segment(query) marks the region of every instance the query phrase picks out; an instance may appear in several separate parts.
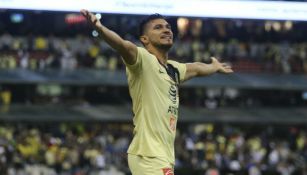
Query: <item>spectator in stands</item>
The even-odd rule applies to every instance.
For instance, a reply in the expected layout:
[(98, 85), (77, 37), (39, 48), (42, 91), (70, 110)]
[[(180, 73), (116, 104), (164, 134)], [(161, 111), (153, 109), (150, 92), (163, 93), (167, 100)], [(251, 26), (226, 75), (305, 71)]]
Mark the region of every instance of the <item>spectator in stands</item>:
[(13, 37), (8, 33), (4, 33), (0, 38), (0, 50), (3, 51), (11, 50), (12, 49)]
[(10, 90), (9, 89), (9, 88), (4, 87), (0, 87), (0, 104), (1, 108), (0, 109), (0, 113), (3, 112), (8, 112), (9, 110), (9, 108), (11, 104), (12, 98), (12, 94)]
[[(0, 124), (0, 162), (7, 162), (0, 165), (0, 170), (10, 172), (1, 174), (13, 174), (12, 172), (21, 172), (29, 171), (33, 168), (40, 171), (42, 175), (46, 175), (55, 174), (57, 169), (58, 174), (70, 172), (70, 174), (81, 172), (93, 173), (98, 171), (109, 172), (112, 166), (125, 170), (125, 156), (121, 156), (125, 151), (119, 145), (132, 138), (126, 134), (126, 124), (119, 124), (123, 127), (115, 127), (111, 124), (99, 124), (103, 126), (99, 128), (91, 124), (71, 124), (66, 123), (56, 124), (47, 124), (37, 128), (34, 123), (28, 125), (24, 123), (20, 124)], [(278, 133), (285, 130), (287, 133), (291, 133), (286, 129), (280, 129), (274, 127), (265, 132), (267, 126), (256, 132), (252, 127), (248, 128), (243, 126), (221, 127), (209, 124), (188, 124), (179, 128), (181, 133), (177, 137), (178, 144), (176, 146), (178, 163), (176, 168), (200, 169), (204, 171), (216, 172), (217, 169), (220, 174), (228, 174), (225, 172), (230, 172), (230, 168), (236, 168), (241, 167), (241, 172), (253, 174), (272, 172), (277, 173), (277, 171), (285, 173), (294, 172), (298, 174), (304, 174), (306, 163), (306, 138), (299, 134), (293, 136), (300, 146), (297, 146), (292, 149), (286, 148), (290, 141), (286, 139), (290, 134), (283, 135), (279, 138)], [(40, 154), (33, 154), (29, 157), (25, 157), (17, 153), (18, 145), (23, 144), (23, 139), (17, 139), (21, 136), (30, 140), (40, 140)], [(253, 157), (255, 148), (268, 142), (272, 144), (275, 140), (280, 140), (276, 147), (269, 145), (263, 147), (266, 153), (261, 162), (257, 163)], [(209, 152), (214, 154), (214, 157), (205, 155), (209, 150), (203, 145), (209, 140), (216, 148), (215, 152)], [(298, 127), (299, 133), (306, 132), (306, 127)], [(92, 159), (88, 161), (84, 155), (85, 151)], [(185, 140), (189, 143), (189, 151), (186, 144), (179, 144)], [(271, 150), (277, 150), (276, 154), (278, 158), (274, 157)], [(241, 153), (232, 151), (240, 149), (234, 145), (240, 146)], [(248, 132), (254, 132), (254, 137), (248, 136)], [(248, 140), (253, 140), (254, 144), (248, 144)], [(228, 153), (223, 153), (223, 149), (227, 149)], [(133, 127), (129, 125), (129, 131)], [(113, 149), (116, 147), (121, 149)], [(194, 165), (190, 163), (194, 161)]]
[[(300, 40), (296, 40), (294, 36), (306, 30), (304, 27), (294, 28), (288, 31), (285, 38), (284, 31), (274, 32), (264, 30), (267, 23), (259, 21), (229, 20), (225, 21), (190, 19), (189, 21), (190, 25), (187, 25), (184, 32), (179, 31), (178, 37), (174, 44), (173, 49), (169, 54), (183, 62), (200, 61), (204, 61), (212, 55), (223, 58), (234, 63), (234, 69), (239, 71), (256, 72), (301, 73), (307, 73), (306, 48), (306, 44)], [(74, 38), (58, 37), (51, 35), (45, 37), (39, 34), (30, 34), (24, 37), (10, 34), (6, 32), (0, 36), (0, 47), (4, 48), (0, 54), (0, 67), (5, 69), (12, 68), (25, 67), (37, 70), (52, 68), (88, 68), (99, 67), (104, 69), (117, 70), (123, 68), (123, 64), (118, 60), (118, 56), (113, 53), (111, 48), (102, 42), (98, 43), (96, 39), (87, 37), (80, 35)], [(116, 18), (110, 19), (112, 24), (129, 28), (136, 28), (136, 23), (134, 18), (119, 17), (120, 21)], [(21, 49), (28, 58), (28, 66), (24, 65), (25, 61), (19, 53)], [(125, 36), (136, 43), (136, 39), (133, 35), (125, 34)], [(67, 59), (66, 51), (68, 51), (73, 59)], [(120, 28), (118, 29), (124, 36), (125, 30)], [(72, 63), (75, 66), (67, 66), (68, 62)], [(204, 24), (199, 27), (199, 20)], [(68, 48), (64, 53), (62, 48)], [(103, 59), (98, 56), (103, 55)], [(48, 55), (46, 56), (42, 55), (41, 53)], [(45, 58), (54, 58), (49, 60)]]

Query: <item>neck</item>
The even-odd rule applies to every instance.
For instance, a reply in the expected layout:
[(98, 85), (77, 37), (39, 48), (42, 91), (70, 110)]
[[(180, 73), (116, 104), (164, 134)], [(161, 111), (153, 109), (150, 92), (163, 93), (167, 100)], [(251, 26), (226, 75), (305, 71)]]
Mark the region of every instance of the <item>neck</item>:
[(158, 60), (161, 64), (165, 65), (167, 64), (168, 56), (168, 50), (160, 48), (154, 47), (146, 47), (146, 48), (151, 54), (155, 55)]

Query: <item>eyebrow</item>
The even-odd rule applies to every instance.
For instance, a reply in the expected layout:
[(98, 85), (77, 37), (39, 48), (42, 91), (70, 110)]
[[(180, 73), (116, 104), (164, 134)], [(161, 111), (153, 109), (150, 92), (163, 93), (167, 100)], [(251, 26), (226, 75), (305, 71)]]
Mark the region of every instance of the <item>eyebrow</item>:
[(162, 26), (166, 26), (167, 28), (171, 28), (171, 26), (168, 22), (167, 24), (163, 25), (165, 24), (157, 24), (152, 27)]

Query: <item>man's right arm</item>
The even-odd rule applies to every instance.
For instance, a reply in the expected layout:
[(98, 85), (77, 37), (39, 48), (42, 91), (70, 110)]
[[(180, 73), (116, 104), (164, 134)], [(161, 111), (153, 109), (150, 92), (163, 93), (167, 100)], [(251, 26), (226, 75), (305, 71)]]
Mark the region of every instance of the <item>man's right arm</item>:
[(87, 10), (82, 10), (80, 11), (82, 15), (86, 18), (88, 22), (90, 22), (99, 33), (103, 40), (119, 53), (123, 58), (125, 62), (131, 65), (132, 65), (136, 62), (137, 52), (137, 46), (131, 42), (122, 38), (117, 34), (113, 31), (108, 29), (108, 28), (101, 24), (101, 22), (97, 19), (95, 15)]

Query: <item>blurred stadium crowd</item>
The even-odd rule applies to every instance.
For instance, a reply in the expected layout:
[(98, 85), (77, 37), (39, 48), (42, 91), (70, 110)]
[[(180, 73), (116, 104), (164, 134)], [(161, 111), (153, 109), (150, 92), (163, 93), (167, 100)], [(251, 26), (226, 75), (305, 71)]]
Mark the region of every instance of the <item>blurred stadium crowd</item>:
[[(26, 123), (0, 121), (0, 174), (11, 175), (116, 175), (129, 174), (126, 159), (126, 151), (132, 137), (133, 127), (130, 123), (120, 121), (111, 123), (104, 122), (88, 123), (75, 122), (41, 123), (34, 121)], [(240, 175), (307, 175), (307, 129), (305, 125), (279, 124), (260, 125), (231, 123), (201, 124), (178, 122), (176, 148), (176, 171), (180, 174), (211, 175), (235, 174)], [(169, 56), (181, 62), (190, 62), (195, 61), (210, 62), (210, 55), (231, 63), (236, 72), (284, 74), (307, 74), (307, 25), (303, 22), (279, 21), (204, 19), (170, 18), (175, 37), (174, 46)], [(25, 69), (33, 71), (43, 71), (49, 69), (73, 71), (77, 69), (105, 70), (111, 72), (124, 70), (124, 66), (118, 55), (93, 32), (93, 36), (89, 36), (90, 30), (87, 24), (79, 18), (79, 23), (71, 23), (60, 26), (48, 13), (31, 14), (28, 23), (4, 25), (4, 20), (0, 20), (0, 70), (9, 72), (19, 69)], [(59, 83), (33, 84), (18, 82), (0, 84), (0, 116), (10, 112), (10, 105), (53, 105), (64, 106), (68, 104), (85, 106), (105, 104), (123, 106), (131, 103), (126, 86), (115, 85), (111, 86), (83, 84), (79, 86)], [(211, 110), (225, 107), (262, 109), (268, 107), (285, 108), (306, 106), (307, 93), (300, 90), (269, 89), (220, 87), (191, 87), (181, 89), (181, 104), (186, 107), (196, 108), (201, 107)], [(125, 38), (141, 45), (137, 39), (137, 26), (140, 16), (105, 15), (103, 19), (105, 24)]]
[(76, 175), (87, 174), (99, 174), (122, 175), (124, 174), (116, 168), (124, 168), (123, 163), (125, 166), (126, 158), (125, 151), (128, 145), (130, 137), (130, 125), (120, 127), (115, 125), (104, 125), (104, 128), (100, 127), (104, 124), (89, 125), (91, 124), (73, 124), (63, 123), (34, 127), (30, 125), (20, 123), (11, 125), (2, 124), (0, 128), (0, 157), (1, 163), (0, 174), (15, 175), (41, 175), (72, 174)]
[[(122, 123), (95, 123), (97, 124), (76, 122), (70, 123), (63, 122), (50, 124), (25, 123), (1, 124), (0, 129), (0, 174), (15, 175), (81, 175), (85, 174), (94, 175), (98, 174), (102, 175), (122, 175), (128, 172), (126, 158), (126, 150), (131, 139), (131, 134), (133, 129), (130, 124)], [(298, 174), (303, 175), (307, 174), (307, 149), (306, 126), (272, 126), (268, 125), (254, 126), (250, 125), (242, 126), (226, 124), (186, 124), (179, 124), (175, 147), (176, 153), (176, 169), (187, 173), (194, 169), (196, 173), (210, 175), (220, 175), (229, 173), (250, 175), (271, 174)]]
[[(307, 73), (307, 45), (304, 41), (305, 38), (304, 33), (307, 27), (301, 24), (296, 24), (289, 21), (283, 22), (266, 22), (242, 20), (206, 20), (179, 18), (174, 28), (176, 39), (174, 46), (171, 52), (170, 57), (183, 62), (201, 61), (208, 62), (211, 55), (231, 63), (236, 71), (248, 72), (299, 73)], [(90, 37), (83, 34), (76, 34), (72, 37), (67, 36), (61, 37), (51, 34), (45, 34), (37, 33), (25, 35), (15, 35), (5, 32), (0, 37), (0, 69), (27, 68), (33, 70), (40, 70), (48, 68), (65, 69), (88, 68), (114, 70), (122, 69), (124, 67), (117, 54), (103, 42), (94, 37)], [(120, 33), (123, 37), (141, 45), (137, 39), (137, 25), (135, 21), (138, 18), (121, 17), (120, 20), (113, 18), (107, 19), (113, 26), (116, 32)], [(127, 34), (131, 29), (133, 32)], [(75, 29), (71, 26), (71, 30)]]

